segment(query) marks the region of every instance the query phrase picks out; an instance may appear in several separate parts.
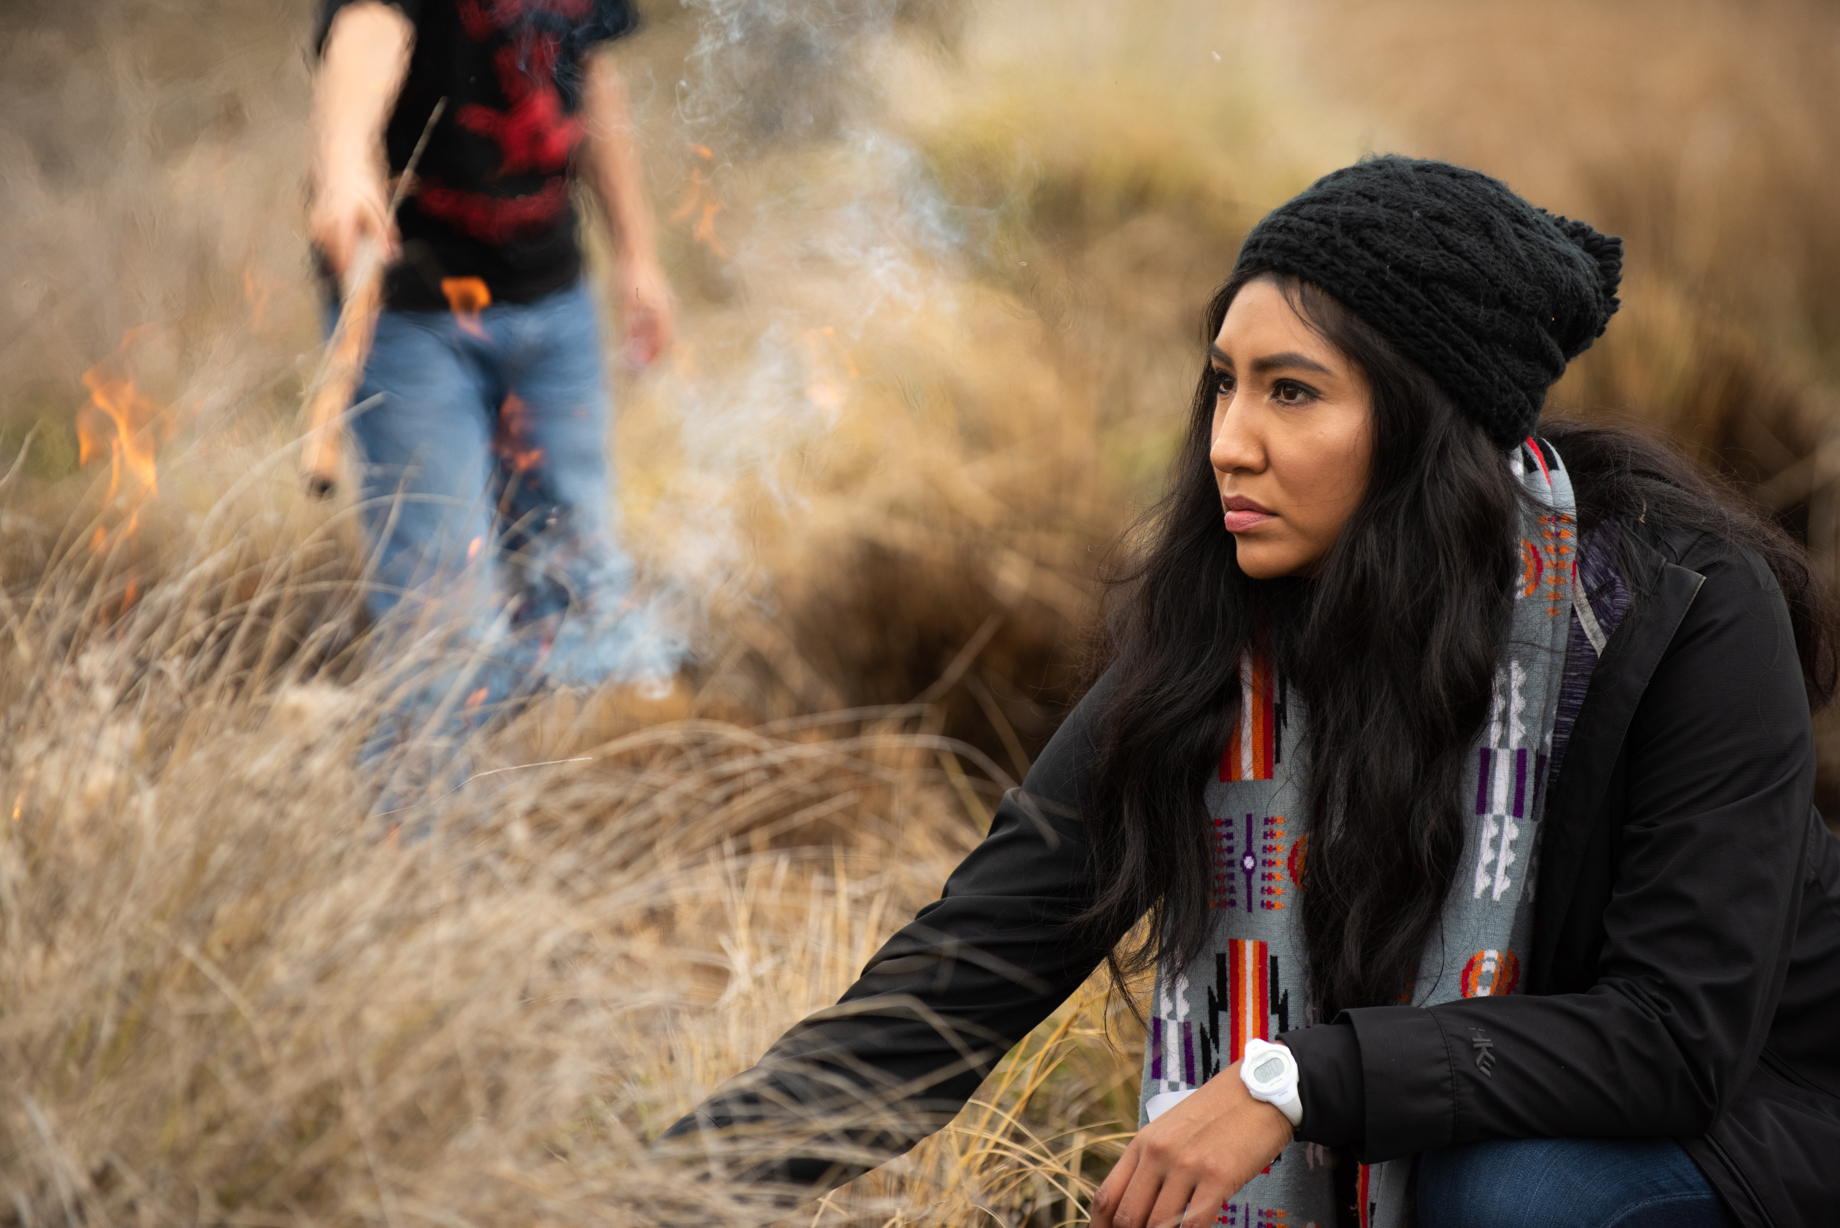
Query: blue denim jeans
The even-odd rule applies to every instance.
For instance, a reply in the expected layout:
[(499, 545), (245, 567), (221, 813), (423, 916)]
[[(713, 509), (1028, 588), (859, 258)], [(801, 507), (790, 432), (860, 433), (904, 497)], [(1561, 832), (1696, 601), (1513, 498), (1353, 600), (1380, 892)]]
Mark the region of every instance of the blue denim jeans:
[(1422, 1154), (1417, 1174), (1417, 1216), (1419, 1228), (1735, 1228), (1736, 1222), (1698, 1168), (1679, 1145), (1669, 1140), (1526, 1139), (1492, 1141)]
[(452, 741), (528, 696), (546, 679), (586, 685), (657, 665), (658, 638), (626, 609), (632, 564), (613, 539), (609, 511), (614, 494), (608, 455), (609, 404), (597, 316), (587, 288), (579, 283), (530, 304), (493, 304), (473, 318), (437, 311), (387, 311), (382, 314), (349, 425), (360, 482), (360, 512), (373, 564), (364, 602), (375, 629), (373, 668), (396, 669), (392, 709), (365, 750), (367, 761), (416, 734)]

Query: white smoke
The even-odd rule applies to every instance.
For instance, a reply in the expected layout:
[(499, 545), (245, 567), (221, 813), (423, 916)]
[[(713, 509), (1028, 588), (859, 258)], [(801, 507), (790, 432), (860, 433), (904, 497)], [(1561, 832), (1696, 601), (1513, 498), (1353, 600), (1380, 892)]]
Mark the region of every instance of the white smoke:
[[(935, 319), (955, 311), (953, 266), (962, 256), (965, 229), (930, 178), (917, 152), (893, 131), (873, 79), (875, 65), (903, 36), (893, 0), (844, 0), (778, 4), (723, 0), (685, 0), (699, 31), (672, 99), (684, 141), (714, 151), (716, 191), (740, 184), (732, 252), (724, 250), (723, 271), (743, 309), (717, 313), (719, 337), (691, 328), (675, 367), (648, 377), (650, 394), (675, 423), (675, 467), (635, 546), (646, 564), (640, 587), (649, 595), (640, 621), (654, 630), (634, 644), (632, 676), (648, 689), (666, 688), (684, 650), (693, 653), (706, 636), (712, 606), (770, 600), (771, 577), (761, 573), (747, 531), (748, 500), (765, 500), (775, 512), (797, 517), (801, 503), (796, 461), (802, 451), (836, 426), (858, 376), (853, 356), (871, 327), (882, 333), (922, 309)], [(644, 465), (647, 458), (630, 455), (622, 465)], [(805, 171), (786, 183), (788, 164)]]

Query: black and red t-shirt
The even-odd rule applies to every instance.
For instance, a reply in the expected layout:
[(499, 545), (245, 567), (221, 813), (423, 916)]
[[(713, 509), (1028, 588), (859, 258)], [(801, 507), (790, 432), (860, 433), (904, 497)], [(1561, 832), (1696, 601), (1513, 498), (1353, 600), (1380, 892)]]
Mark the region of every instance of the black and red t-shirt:
[[(391, 173), (404, 169), (438, 101), (447, 100), (418, 165), (416, 193), (404, 200), (398, 215), (404, 258), (386, 277), (387, 303), (397, 309), (447, 309), (451, 302), (442, 282), (478, 277), (494, 301), (528, 302), (571, 284), (581, 275), (581, 255), (571, 191), (573, 158), (582, 133), (583, 58), (591, 47), (629, 33), (638, 22), (629, 0), (388, 0), (414, 24), (416, 32), (410, 66), (385, 134)], [(335, 13), (356, 0), (323, 0), (314, 45), (321, 51)]]

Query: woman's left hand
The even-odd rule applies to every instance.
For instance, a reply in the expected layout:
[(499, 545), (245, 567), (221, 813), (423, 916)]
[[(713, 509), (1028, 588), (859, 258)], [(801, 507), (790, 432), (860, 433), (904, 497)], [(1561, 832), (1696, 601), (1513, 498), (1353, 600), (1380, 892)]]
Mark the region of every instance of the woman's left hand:
[(1138, 1132), (1093, 1199), (1092, 1228), (1194, 1228), (1214, 1224), (1223, 1204), (1283, 1151), (1294, 1133), (1286, 1116), (1272, 1105), (1253, 1099), (1241, 1079), (1237, 1061)]

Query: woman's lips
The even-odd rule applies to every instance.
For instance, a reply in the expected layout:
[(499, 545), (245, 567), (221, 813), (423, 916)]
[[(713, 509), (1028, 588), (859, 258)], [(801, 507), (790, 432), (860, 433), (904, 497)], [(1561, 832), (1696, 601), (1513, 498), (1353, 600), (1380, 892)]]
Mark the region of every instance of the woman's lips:
[(1252, 500), (1242, 497), (1233, 497), (1223, 500), (1225, 529), (1231, 533), (1242, 533), (1276, 519), (1275, 515)]
[(1245, 532), (1276, 519), (1272, 513), (1235, 510), (1226, 511), (1224, 518), (1225, 528), (1231, 533)]

